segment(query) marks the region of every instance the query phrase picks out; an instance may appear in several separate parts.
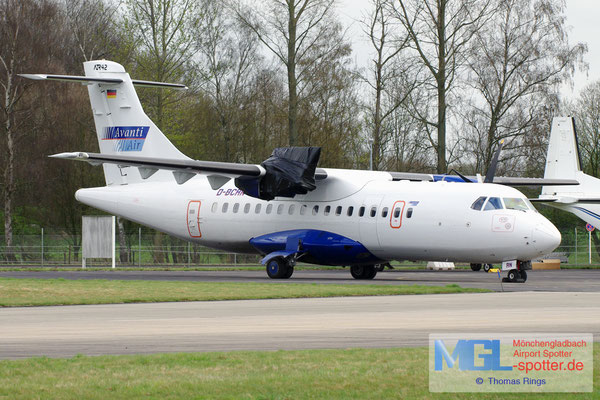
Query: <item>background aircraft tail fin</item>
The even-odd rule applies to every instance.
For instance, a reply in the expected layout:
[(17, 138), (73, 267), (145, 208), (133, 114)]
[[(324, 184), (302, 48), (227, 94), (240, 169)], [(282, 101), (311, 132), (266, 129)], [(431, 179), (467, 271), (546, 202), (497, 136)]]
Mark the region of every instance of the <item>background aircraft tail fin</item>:
[(554, 117), (550, 134), (544, 179), (576, 179), (580, 185), (568, 186), (543, 186), (540, 198), (552, 200), (552, 205), (565, 204), (573, 204), (583, 202), (597, 202), (600, 198), (600, 179), (584, 173), (581, 168), (580, 156), (574, 118), (570, 117)]
[(552, 179), (554, 178), (575, 179), (576, 172), (581, 171), (581, 167), (574, 118), (570, 117), (556, 117), (553, 119), (549, 142), (544, 178)]

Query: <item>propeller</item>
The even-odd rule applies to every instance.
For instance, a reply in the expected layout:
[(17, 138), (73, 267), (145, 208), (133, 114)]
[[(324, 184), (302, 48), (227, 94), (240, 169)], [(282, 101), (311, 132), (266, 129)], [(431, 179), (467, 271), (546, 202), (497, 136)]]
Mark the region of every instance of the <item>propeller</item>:
[(463, 181), (469, 183), (473, 183), (473, 181), (468, 178), (455, 169), (452, 169), (450, 172), (450, 174), (454, 173), (458, 175)]
[(503, 147), (504, 139), (499, 142), (499, 143), (498, 147), (492, 159), (492, 161), (489, 167), (484, 180), (484, 183), (492, 183), (496, 172), (499, 157), (502, 147)]

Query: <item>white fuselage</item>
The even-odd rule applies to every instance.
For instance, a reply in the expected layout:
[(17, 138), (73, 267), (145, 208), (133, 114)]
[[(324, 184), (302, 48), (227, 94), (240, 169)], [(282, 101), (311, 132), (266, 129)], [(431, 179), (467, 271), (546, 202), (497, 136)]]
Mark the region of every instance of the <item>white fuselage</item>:
[(257, 236), (294, 229), (311, 229), (332, 232), (359, 242), (381, 260), (417, 260), (495, 263), (510, 260), (529, 260), (552, 251), (560, 242), (560, 234), (548, 220), (534, 210), (499, 209), (486, 211), (475, 210), (470, 207), (478, 197), (525, 198), (521, 193), (510, 187), (490, 184), (466, 183), (390, 181), (385, 173), (327, 169), (328, 178), (318, 183), (317, 189), (305, 195), (266, 201), (247, 196), (230, 182), (218, 190), (211, 189), (205, 176), (198, 176), (179, 186), (173, 179), (162, 181), (84, 189), (79, 190), (76, 195), (78, 200), (91, 206), (202, 245), (243, 253), (257, 253), (248, 240)]

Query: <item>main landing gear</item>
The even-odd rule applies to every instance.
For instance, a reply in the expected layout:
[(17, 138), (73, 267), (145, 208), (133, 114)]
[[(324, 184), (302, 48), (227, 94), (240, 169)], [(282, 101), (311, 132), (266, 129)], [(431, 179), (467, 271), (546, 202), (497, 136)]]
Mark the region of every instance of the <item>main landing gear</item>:
[(470, 266), (473, 271), (480, 271), (483, 267), (484, 272), (488, 273), (492, 266), (491, 264), (481, 264), (471, 263)]
[(292, 275), (294, 271), (294, 266), (282, 257), (275, 257), (267, 262), (266, 269), (268, 276), (272, 279), (289, 279)]
[(376, 275), (378, 271), (377, 266), (373, 265), (353, 265), (350, 269), (351, 274), (354, 279), (367, 280), (373, 279)]

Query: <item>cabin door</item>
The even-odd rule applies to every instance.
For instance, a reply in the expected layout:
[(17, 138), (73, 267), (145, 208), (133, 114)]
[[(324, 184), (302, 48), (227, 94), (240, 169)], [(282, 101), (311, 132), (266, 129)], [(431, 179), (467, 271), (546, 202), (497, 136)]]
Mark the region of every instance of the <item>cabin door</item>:
[(201, 223), (200, 213), (201, 201), (198, 200), (188, 201), (187, 212), (187, 225), (189, 236), (193, 238), (201, 238), (202, 236), (200, 227)]

